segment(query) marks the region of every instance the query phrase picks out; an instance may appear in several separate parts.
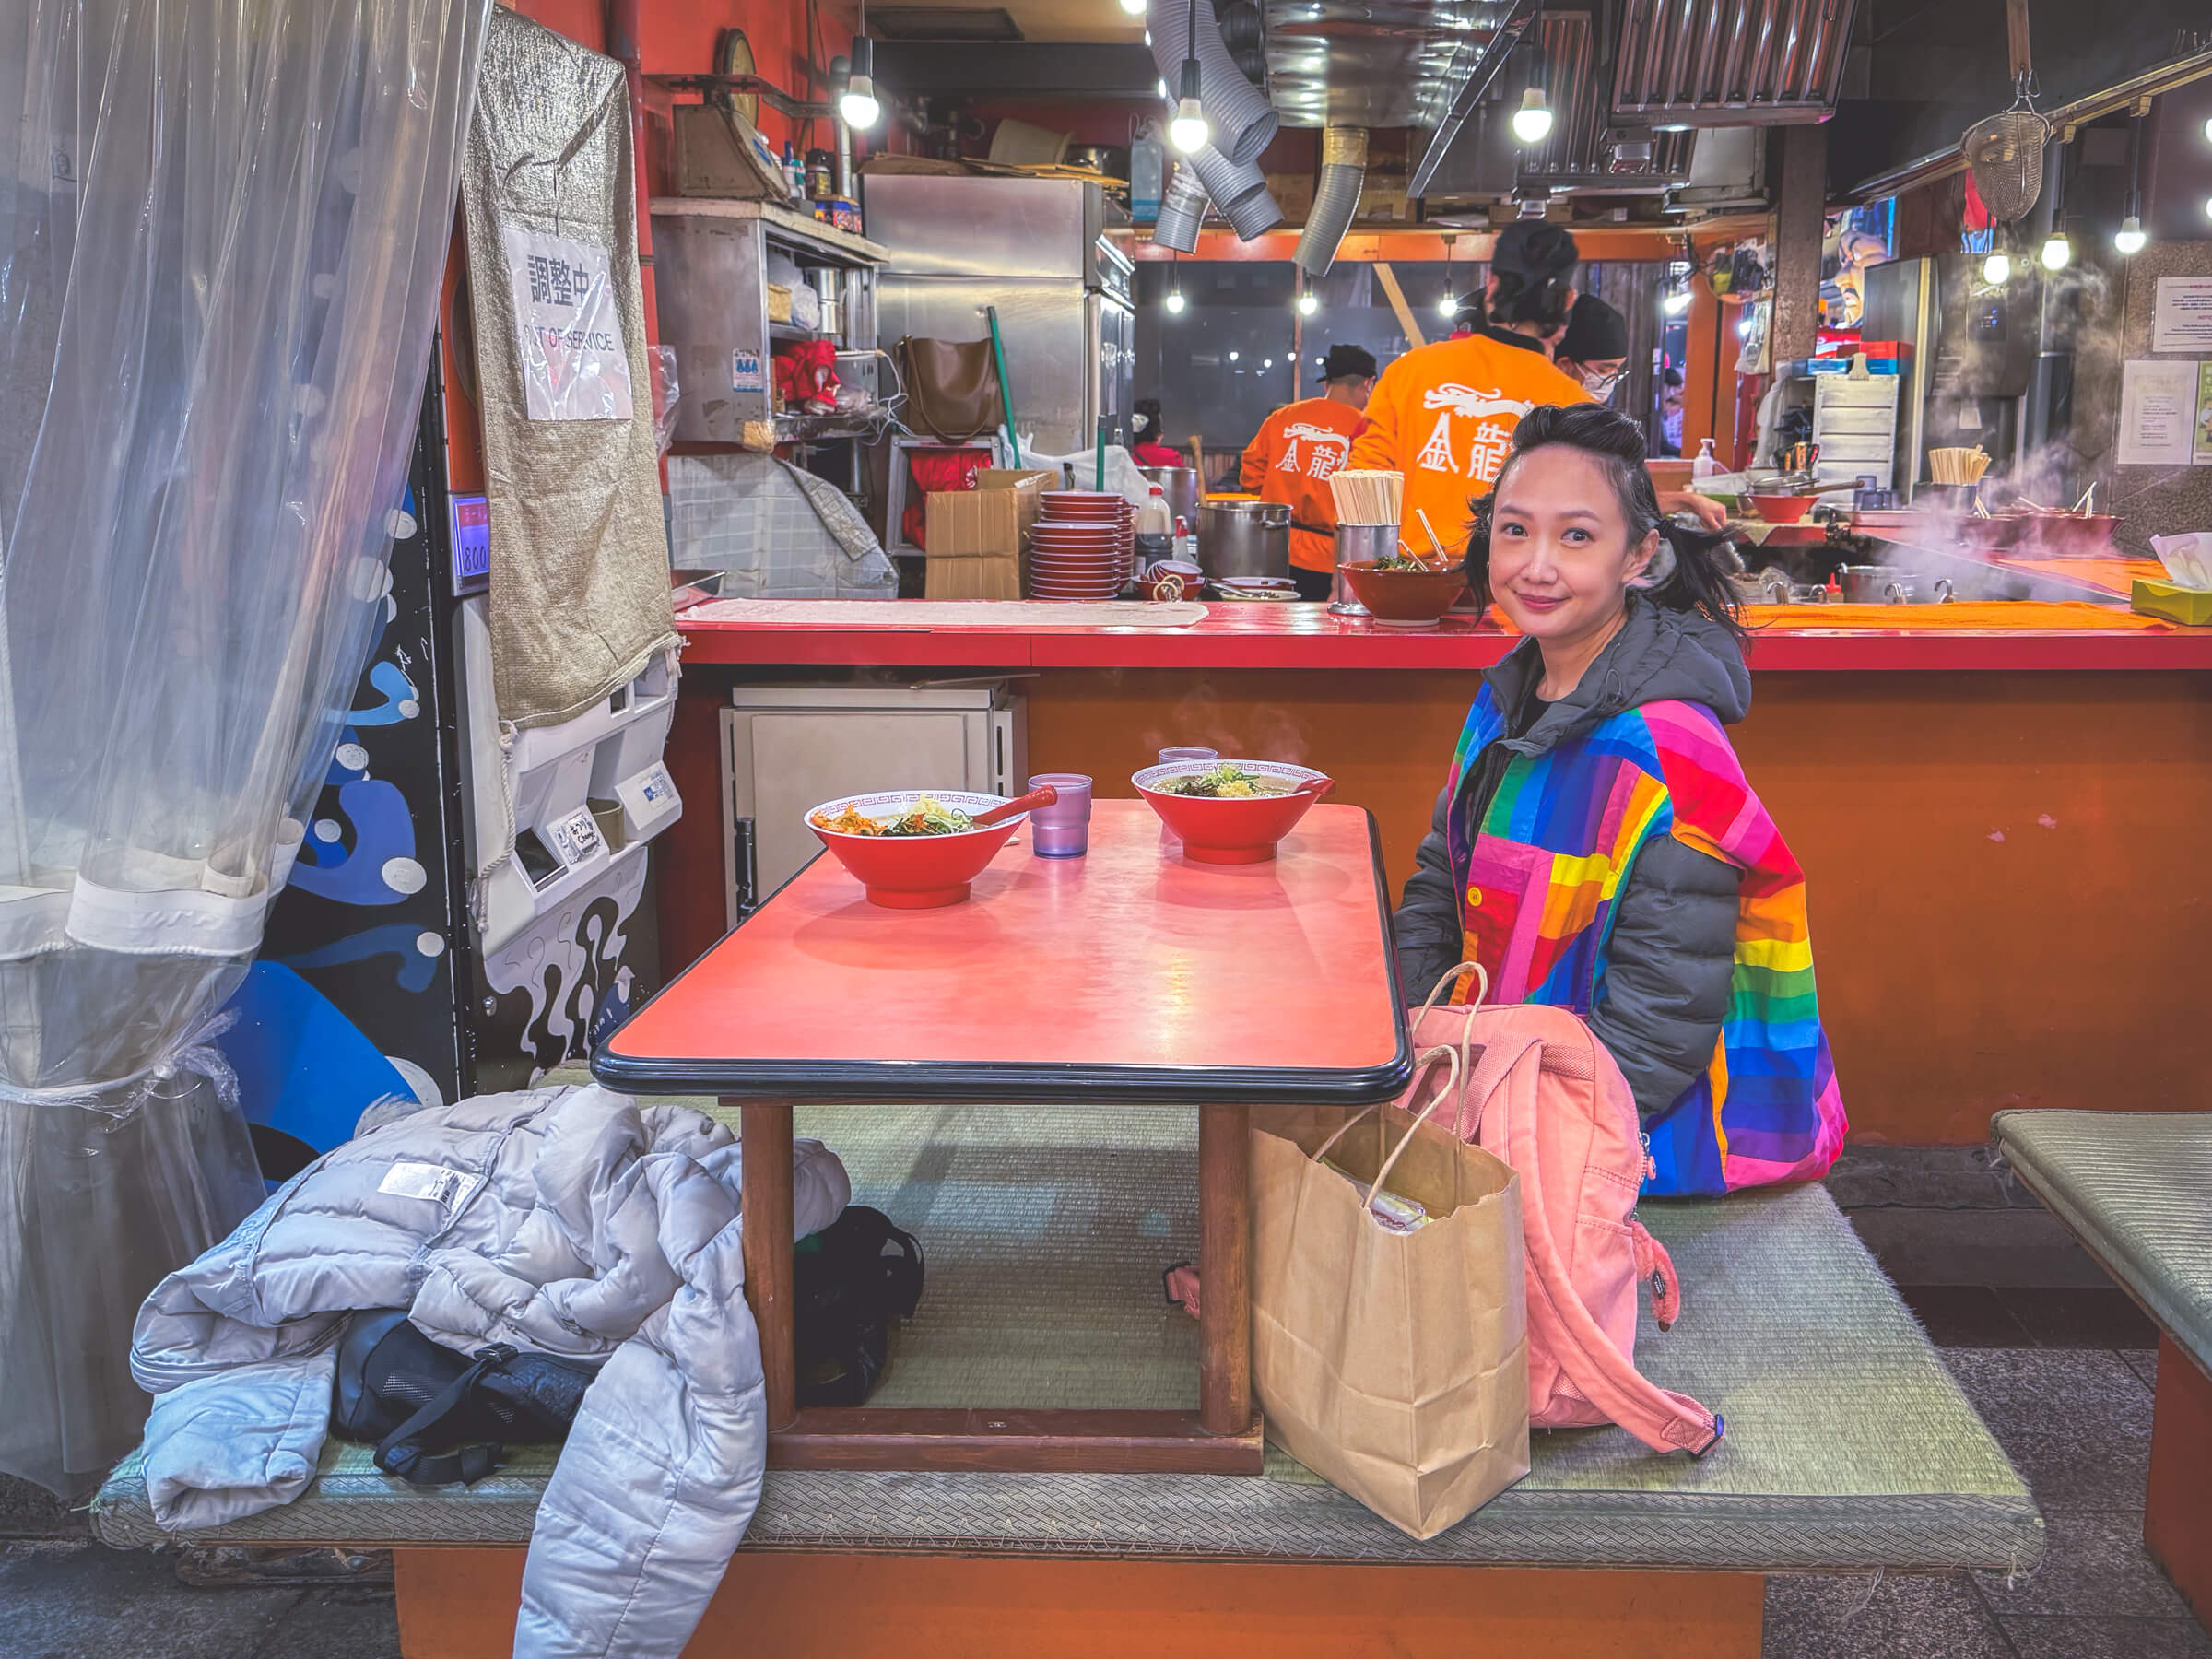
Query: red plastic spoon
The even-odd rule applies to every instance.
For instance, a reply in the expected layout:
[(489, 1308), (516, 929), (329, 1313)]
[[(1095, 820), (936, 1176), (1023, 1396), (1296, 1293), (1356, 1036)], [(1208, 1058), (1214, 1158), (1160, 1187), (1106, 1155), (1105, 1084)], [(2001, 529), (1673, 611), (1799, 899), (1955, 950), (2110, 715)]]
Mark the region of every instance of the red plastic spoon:
[(1034, 809), (1055, 804), (1059, 797), (1056, 787), (1046, 783), (1021, 796), (987, 809), (971, 819), (972, 829), (986, 829)]

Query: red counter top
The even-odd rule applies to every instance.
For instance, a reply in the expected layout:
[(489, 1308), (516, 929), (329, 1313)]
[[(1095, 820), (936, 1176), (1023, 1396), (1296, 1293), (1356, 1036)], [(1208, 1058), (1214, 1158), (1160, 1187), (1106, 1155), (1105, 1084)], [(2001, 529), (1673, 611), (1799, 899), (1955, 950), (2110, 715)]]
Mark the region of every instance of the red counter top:
[[(1146, 629), (1143, 606), (1131, 604), (1129, 627), (947, 629), (932, 625), (920, 606), (912, 628), (768, 625), (678, 614), (687, 664), (772, 666), (861, 665), (1000, 668), (1107, 668), (1379, 670), (1478, 670), (1498, 661), (1516, 639), (1488, 624), (1449, 619), (1435, 631), (1399, 631), (1330, 617), (1323, 605), (1214, 604), (1204, 622), (1182, 629)], [(1783, 622), (1758, 629), (1750, 659), (1754, 671), (2097, 671), (2212, 669), (2212, 629), (2111, 628), (1928, 630), (1853, 626), (1830, 629)], [(854, 601), (877, 618), (886, 603)], [(2022, 602), (2022, 613), (2043, 608)]]

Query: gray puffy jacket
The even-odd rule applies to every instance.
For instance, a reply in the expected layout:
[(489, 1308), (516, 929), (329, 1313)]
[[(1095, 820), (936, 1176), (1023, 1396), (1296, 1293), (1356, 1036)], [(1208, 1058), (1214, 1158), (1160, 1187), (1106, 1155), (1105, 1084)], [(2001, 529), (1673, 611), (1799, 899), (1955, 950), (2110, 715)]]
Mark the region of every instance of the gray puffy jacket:
[[(696, 1112), (638, 1101), (594, 1086), (475, 1098), (404, 1115), (347, 1143), (296, 1175), (218, 1245), (155, 1288), (134, 1331), (133, 1376), (157, 1399), (147, 1430), (145, 1468), (156, 1520), (187, 1530), (238, 1519), (295, 1498), (312, 1482), (327, 1435), (337, 1342), (350, 1310), (404, 1307), (428, 1336), (465, 1352), (498, 1341), (600, 1363), (539, 1506), (524, 1575), (516, 1659), (675, 1659), (692, 1632), (757, 1507), (767, 1462), (764, 1384), (757, 1331), (743, 1295), (739, 1148), (729, 1131)], [(800, 1236), (833, 1222), (851, 1195), (843, 1166), (817, 1141), (794, 1142), (794, 1223)]]
[[(1665, 836), (1641, 852), (1616, 902), (1604, 988), (1592, 1009), (1590, 1025), (1619, 1064), (1646, 1122), (1665, 1110), (1710, 1063), (1727, 1011), (1737, 923), (1740, 874), (1734, 866)], [(1472, 757), (1462, 780), (1460, 811), (1476, 822), (1487, 808), (1509, 754), (1535, 755), (1580, 739), (1609, 716), (1646, 703), (1675, 700), (1703, 704), (1726, 724), (1740, 721), (1749, 706), (1750, 682), (1740, 651), (1724, 629), (1698, 614), (1676, 611), (1632, 594), (1628, 620), (1568, 697), (1544, 710), (1524, 736), (1497, 740), (1488, 757)], [(1455, 804), (1440, 792), (1430, 833), (1423, 840), (1393, 924), (1403, 989), (1417, 1004), (1462, 959), (1462, 919), (1449, 864), (1445, 826)], [(1534, 641), (1525, 641), (1485, 675), (1501, 709), (1516, 709), (1543, 668)]]

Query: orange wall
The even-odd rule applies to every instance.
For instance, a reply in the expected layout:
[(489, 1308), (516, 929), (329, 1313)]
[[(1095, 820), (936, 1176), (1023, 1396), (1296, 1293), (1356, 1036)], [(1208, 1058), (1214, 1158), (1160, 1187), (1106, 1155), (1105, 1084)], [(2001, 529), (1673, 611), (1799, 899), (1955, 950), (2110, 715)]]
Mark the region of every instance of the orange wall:
[[(757, 73), (795, 99), (828, 98), (826, 80), (808, 81), (806, 7), (796, 0), (641, 0), (640, 49), (646, 74), (704, 73), (711, 68), (717, 32), (727, 26), (744, 29), (753, 51)], [(606, 50), (603, 0), (515, 0), (514, 9), (595, 50)], [(853, 0), (819, 0), (817, 9), (818, 72), (826, 76), (830, 58), (848, 53), (858, 8)], [(656, 194), (662, 190), (667, 151), (668, 109), (676, 101), (695, 101), (694, 96), (648, 88), (649, 155)], [(780, 147), (786, 139), (801, 140), (792, 124), (763, 105), (759, 124), (764, 135)], [(827, 148), (834, 144), (834, 135), (818, 126), (813, 142)]]

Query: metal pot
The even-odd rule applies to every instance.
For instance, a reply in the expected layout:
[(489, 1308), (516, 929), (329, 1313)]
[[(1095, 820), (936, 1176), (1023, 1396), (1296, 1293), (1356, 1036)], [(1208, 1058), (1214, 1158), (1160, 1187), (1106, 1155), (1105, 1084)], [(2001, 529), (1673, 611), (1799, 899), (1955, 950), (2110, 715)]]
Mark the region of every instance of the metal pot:
[[(1836, 571), (1844, 602), (1855, 604), (1908, 604), (1919, 602), (1919, 579), (1911, 571), (1896, 567), (1843, 565)], [(1953, 586), (1949, 580), (1938, 579), (1930, 585), (1928, 603), (1947, 603), (1952, 599)]]
[(1199, 477), (1194, 468), (1177, 466), (1143, 466), (1138, 469), (1147, 479), (1161, 488), (1171, 518), (1182, 518), (1194, 533), (1198, 526), (1200, 498)]
[(1246, 500), (1208, 500), (1200, 507), (1198, 539), (1200, 561), (1211, 578), (1238, 577), (1288, 577), (1289, 570), (1289, 538), (1291, 510), (1288, 504)]

